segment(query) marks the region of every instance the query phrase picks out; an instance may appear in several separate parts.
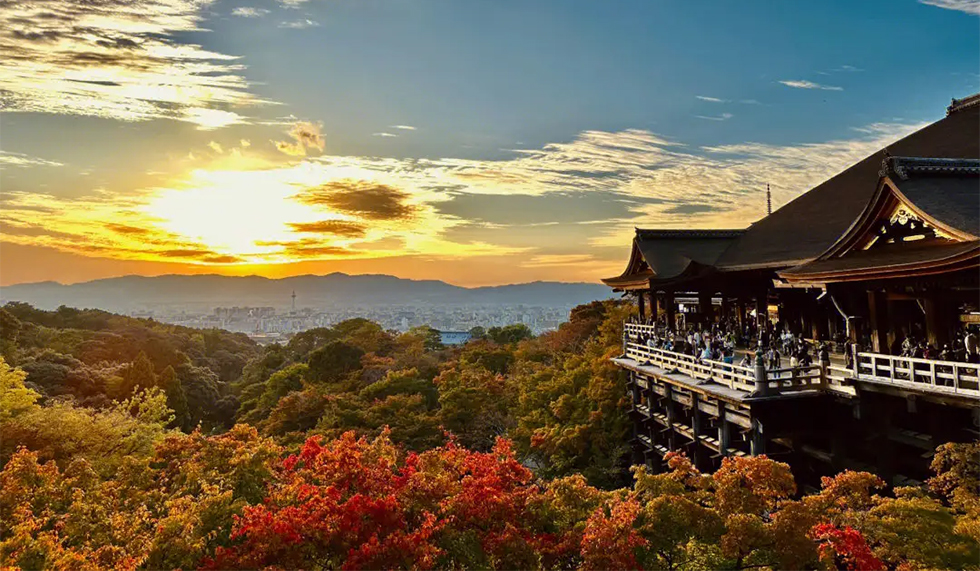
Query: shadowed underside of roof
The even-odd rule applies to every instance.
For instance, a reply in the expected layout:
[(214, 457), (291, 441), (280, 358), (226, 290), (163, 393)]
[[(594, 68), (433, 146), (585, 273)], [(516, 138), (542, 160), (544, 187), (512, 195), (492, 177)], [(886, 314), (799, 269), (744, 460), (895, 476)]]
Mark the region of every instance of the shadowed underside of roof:
[[(814, 259), (836, 242), (862, 212), (876, 190), (883, 153), (879, 151), (802, 195), (750, 227), (719, 256), (716, 266), (721, 270), (748, 269), (754, 267), (785, 267)], [(917, 157), (980, 158), (980, 105), (965, 105), (951, 110), (948, 116), (888, 146), (888, 153)], [(921, 194), (928, 194), (928, 189), (923, 187)]]
[(842, 257), (818, 260), (779, 272), (781, 277), (790, 281), (842, 281), (848, 279), (867, 279), (871, 277), (907, 277), (922, 273), (945, 272), (976, 267), (980, 261), (980, 241), (952, 242), (938, 239), (909, 243), (892, 244), (863, 251), (851, 252)]

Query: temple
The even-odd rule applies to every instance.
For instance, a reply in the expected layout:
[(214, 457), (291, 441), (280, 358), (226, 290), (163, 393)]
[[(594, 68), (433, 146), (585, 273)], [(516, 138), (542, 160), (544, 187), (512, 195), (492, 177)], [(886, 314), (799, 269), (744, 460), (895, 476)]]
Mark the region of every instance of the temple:
[[(602, 282), (636, 300), (640, 318), (625, 325), (624, 354), (613, 361), (628, 372), (636, 459), (657, 468), (664, 453), (683, 450), (703, 469), (712, 469), (727, 455), (764, 454), (787, 460), (806, 479), (848, 468), (871, 469), (898, 484), (923, 478), (934, 447), (942, 442), (976, 440), (980, 423), (980, 379), (975, 332), (980, 322), (980, 96), (952, 101), (944, 118), (892, 144), (810, 190), (745, 229), (636, 230), (625, 272)], [(819, 362), (779, 363), (777, 339), (791, 339), (819, 350)], [(682, 339), (723, 338), (727, 333), (740, 341), (721, 358), (702, 355)], [(761, 356), (772, 345), (777, 365)]]

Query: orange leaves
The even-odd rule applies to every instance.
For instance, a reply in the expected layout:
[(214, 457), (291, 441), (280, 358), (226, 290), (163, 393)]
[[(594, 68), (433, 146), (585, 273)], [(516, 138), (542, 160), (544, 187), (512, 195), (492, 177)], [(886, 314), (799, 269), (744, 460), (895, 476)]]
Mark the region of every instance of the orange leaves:
[(720, 468), (712, 477), (714, 483), (718, 510), (724, 514), (747, 513), (760, 515), (777, 507), (778, 503), (795, 493), (796, 486), (788, 464), (773, 461), (764, 456), (757, 457), (731, 457), (724, 460)]
[(641, 509), (640, 503), (632, 496), (627, 499), (613, 503), (607, 512), (602, 509), (596, 510), (586, 523), (585, 531), (582, 541), (582, 570), (633, 569), (638, 568), (637, 549), (647, 544), (647, 540), (642, 537), (634, 526)]
[(839, 528), (831, 524), (819, 524), (812, 529), (811, 534), (815, 540), (820, 542), (819, 552), (821, 563), (832, 569), (846, 569), (852, 571), (877, 571), (885, 569), (884, 564), (872, 552), (861, 533), (851, 527)]

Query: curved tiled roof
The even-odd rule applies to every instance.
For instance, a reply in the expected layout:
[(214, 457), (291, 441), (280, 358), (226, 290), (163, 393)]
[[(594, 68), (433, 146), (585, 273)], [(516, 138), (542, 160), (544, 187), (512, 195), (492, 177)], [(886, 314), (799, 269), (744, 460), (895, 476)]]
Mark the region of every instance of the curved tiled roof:
[[(812, 189), (748, 228), (717, 260), (717, 267), (722, 270), (792, 266), (814, 259), (837, 241), (860, 215), (876, 191), (884, 152), (879, 151)], [(946, 117), (890, 145), (887, 150), (890, 154), (930, 158), (980, 158), (980, 107), (970, 97), (952, 105)]]

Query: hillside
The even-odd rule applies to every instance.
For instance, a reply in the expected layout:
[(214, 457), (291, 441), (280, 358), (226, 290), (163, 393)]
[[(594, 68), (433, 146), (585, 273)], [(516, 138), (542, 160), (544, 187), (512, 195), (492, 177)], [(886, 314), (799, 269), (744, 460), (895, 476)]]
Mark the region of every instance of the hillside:
[(294, 290), (297, 297), (297, 307), (318, 308), (348, 306), (440, 304), (452, 305), (475, 304), (498, 305), (571, 306), (612, 297), (612, 292), (602, 284), (539, 282), (488, 287), (466, 288), (434, 280), (409, 280), (387, 275), (352, 275), (333, 273), (321, 276), (310, 275), (273, 279), (256, 276), (236, 277), (213, 275), (167, 275), (154, 277), (126, 276), (66, 285), (55, 282), (21, 284), (0, 288), (0, 300), (26, 302), (43, 309), (53, 309), (62, 305), (100, 309), (116, 312), (128, 312), (161, 307), (200, 309), (220, 305), (288, 307)]

